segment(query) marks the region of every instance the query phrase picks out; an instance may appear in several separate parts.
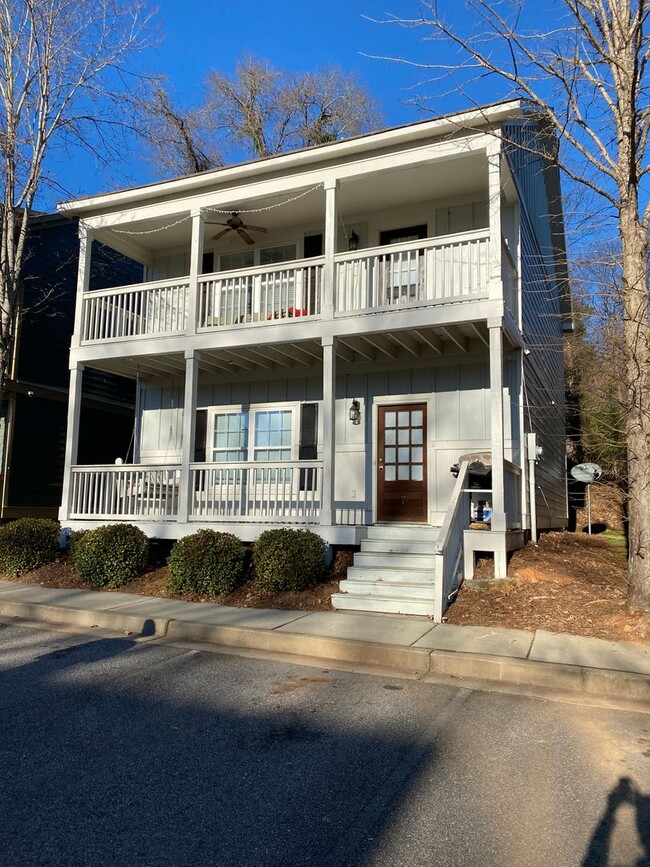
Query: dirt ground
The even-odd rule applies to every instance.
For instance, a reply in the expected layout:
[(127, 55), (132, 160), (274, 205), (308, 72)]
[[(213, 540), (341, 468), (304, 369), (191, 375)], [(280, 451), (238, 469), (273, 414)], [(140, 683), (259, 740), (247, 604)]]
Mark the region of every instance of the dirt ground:
[(613, 485), (591, 485), (591, 518), (593, 535), (588, 534), (587, 508), (580, 509), (576, 515), (576, 533), (543, 533), (537, 544), (531, 542), (513, 555), (508, 567), (508, 582), (490, 583), (493, 572), (491, 561), (479, 561), (475, 577), (477, 584), (467, 582), (447, 612), (448, 622), (465, 625), (469, 624), (532, 630), (539, 629), (628, 642), (650, 643), (650, 619), (627, 610), (626, 554), (621, 493)]
[[(635, 643), (650, 643), (650, 619), (626, 610), (626, 559), (620, 495), (611, 487), (594, 485), (592, 489), (592, 529), (599, 531), (591, 536), (586, 533), (586, 510), (578, 512), (576, 533), (543, 533), (537, 544), (529, 543), (511, 557), (507, 582), (493, 582), (491, 560), (479, 561), (474, 582), (466, 582), (447, 612), (447, 621), (454, 624), (527, 629), (539, 629)], [(209, 600), (189, 593), (178, 597), (190, 601), (216, 601), (231, 606), (303, 610), (331, 610), (330, 598), (352, 562), (352, 552), (338, 551), (326, 583), (302, 592), (269, 593), (256, 590), (250, 581), (229, 595)], [(69, 560), (65, 558), (23, 576), (18, 580), (50, 587), (88, 589), (78, 578)], [(165, 584), (167, 566), (159, 565), (120, 590), (144, 595), (169, 597)]]

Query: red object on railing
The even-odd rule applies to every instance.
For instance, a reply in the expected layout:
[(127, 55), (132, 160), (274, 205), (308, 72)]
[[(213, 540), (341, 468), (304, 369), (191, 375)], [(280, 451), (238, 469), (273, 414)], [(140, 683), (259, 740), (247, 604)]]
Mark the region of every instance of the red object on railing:
[(283, 311), (277, 311), (267, 316), (267, 320), (282, 318), (290, 318), (304, 316), (308, 315), (307, 309), (303, 309), (295, 308), (292, 306), (287, 309), (286, 315)]

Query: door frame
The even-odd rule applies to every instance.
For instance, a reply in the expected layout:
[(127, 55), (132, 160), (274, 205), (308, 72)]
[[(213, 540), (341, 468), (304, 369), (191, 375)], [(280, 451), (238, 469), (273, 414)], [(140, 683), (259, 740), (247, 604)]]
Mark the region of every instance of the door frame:
[(427, 517), (422, 526), (431, 525), (431, 517), (434, 510), (434, 481), (433, 462), (432, 458), (434, 453), (433, 444), (434, 392), (422, 393), (374, 396), (372, 402), (372, 524), (378, 523), (378, 439), (379, 407), (403, 404), (426, 404), (427, 420), (426, 462), (427, 474)]

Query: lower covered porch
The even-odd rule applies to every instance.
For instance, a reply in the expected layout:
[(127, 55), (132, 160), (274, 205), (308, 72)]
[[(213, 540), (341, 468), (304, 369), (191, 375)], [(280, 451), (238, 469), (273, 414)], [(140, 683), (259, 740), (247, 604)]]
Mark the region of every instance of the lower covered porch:
[[(502, 330), (474, 325), (465, 332), (460, 326), (448, 330), (453, 339), (422, 329), (390, 335), (312, 339), (288, 346), (254, 347), (250, 353), (210, 350), (130, 360), (136, 368), (137, 401), (132, 442), (126, 448), (116, 445), (116, 463), (82, 467), (75, 460), (80, 424), (76, 384), (82, 366), (72, 371), (68, 460), (60, 520), (73, 531), (119, 520), (137, 524), (151, 537), (174, 539), (203, 528), (228, 531), (249, 542), (269, 527), (290, 526), (312, 529), (332, 546), (363, 546), (373, 526), (415, 527), (425, 544), (417, 564), (403, 565), (392, 555), (409, 553), (389, 543), (383, 562), (370, 561), (380, 582), (382, 568), (422, 569), (428, 595), (447, 599), (462, 576), (469, 550), (464, 543), (475, 499), (466, 476), (462, 457), (487, 453), (492, 472), (490, 488), (480, 495), (491, 513), (478, 550), (495, 551), (504, 571), (507, 546), (520, 543), (527, 516), (522, 478), (519, 352), (504, 345)], [(124, 359), (118, 359), (121, 374), (129, 369)], [(462, 471), (456, 479), (450, 470), (458, 463)], [(428, 613), (441, 616), (439, 603)]]

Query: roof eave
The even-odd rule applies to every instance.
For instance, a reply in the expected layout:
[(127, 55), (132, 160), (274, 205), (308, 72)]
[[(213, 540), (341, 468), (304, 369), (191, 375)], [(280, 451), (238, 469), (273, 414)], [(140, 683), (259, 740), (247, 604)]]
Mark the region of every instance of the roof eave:
[(81, 215), (118, 207), (135, 205), (154, 196), (170, 197), (188, 195), (211, 185), (230, 182), (234, 179), (247, 181), (272, 171), (291, 171), (333, 158), (343, 158), (393, 145), (400, 145), (431, 136), (440, 136), (459, 128), (470, 130), (478, 129), (488, 124), (496, 124), (520, 115), (522, 103), (518, 100), (512, 100), (457, 113), (357, 136), (353, 138), (212, 170), (175, 179), (162, 181), (128, 189), (60, 203), (57, 211), (69, 215)]

